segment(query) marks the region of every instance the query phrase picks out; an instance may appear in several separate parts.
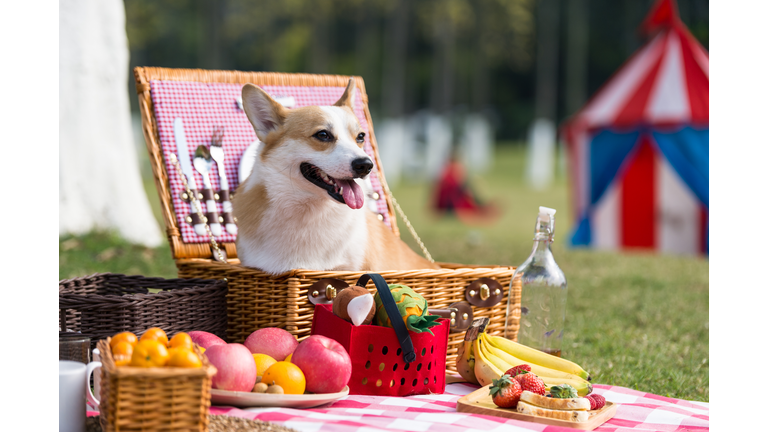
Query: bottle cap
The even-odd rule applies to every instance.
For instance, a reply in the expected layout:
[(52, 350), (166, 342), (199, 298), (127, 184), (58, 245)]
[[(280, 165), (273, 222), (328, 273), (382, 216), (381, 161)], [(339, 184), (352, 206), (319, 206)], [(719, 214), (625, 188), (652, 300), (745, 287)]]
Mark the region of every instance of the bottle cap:
[(539, 209), (539, 217), (542, 221), (549, 222), (550, 222), (552, 218), (555, 214), (557, 210), (548, 207), (540, 206)]

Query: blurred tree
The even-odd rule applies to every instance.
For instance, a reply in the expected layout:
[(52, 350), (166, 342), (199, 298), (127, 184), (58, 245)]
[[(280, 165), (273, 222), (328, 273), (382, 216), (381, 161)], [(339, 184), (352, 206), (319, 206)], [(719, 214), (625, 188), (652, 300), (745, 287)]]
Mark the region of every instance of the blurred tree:
[[(355, 13), (356, 25), (355, 33), (354, 74), (364, 77), (366, 84), (366, 90), (370, 97), (374, 94), (379, 95), (378, 90), (371, 87), (374, 83), (379, 82), (386, 73), (381, 70), (381, 62), (378, 60), (389, 51), (381, 49), (381, 24), (378, 18), (380, 8), (369, 5), (357, 5)], [(403, 60), (403, 68), (405, 65), (405, 60)]]
[(406, 76), (408, 56), (408, 32), (410, 5), (409, 0), (397, 0), (389, 3), (391, 8), (387, 11), (385, 29), (385, 49), (383, 53), (383, 61), (382, 90), (381, 94), (383, 115), (387, 117), (398, 118), (404, 114), (405, 108), (406, 86)]
[(619, 4), (623, 9), (623, 32), (624, 56), (628, 58), (641, 46), (643, 41), (638, 34), (637, 29), (644, 16), (648, 12), (655, 0), (625, 0)]
[(311, 36), (308, 53), (309, 57), (309, 65), (308, 72), (317, 73), (330, 73), (329, 66), (331, 62), (331, 46), (333, 33), (331, 32), (334, 7), (334, 0), (316, 0), (310, 4), (305, 4), (302, 9), (307, 12), (311, 11), (309, 18), (312, 26)]
[(488, 49), (492, 42), (493, 34), (490, 29), (488, 23), (491, 19), (489, 12), (490, 6), (486, 0), (479, 0), (475, 5), (475, 15), (473, 48), (473, 64), (470, 106), (475, 111), (480, 111), (487, 108), (489, 104), (489, 92), (491, 85), (490, 63), (492, 60), (492, 50)]
[(587, 88), (588, 40), (589, 0), (568, 0), (566, 10), (567, 16), (565, 64), (565, 115), (569, 116), (575, 113), (587, 101)]
[(557, 118), (558, 61), (559, 53), (559, 28), (560, 0), (539, 0), (537, 6), (537, 23), (536, 34), (537, 38), (536, 57), (536, 93), (535, 116), (553, 121)]
[(84, 0), (60, 2), (59, 25), (60, 50), (59, 55), (59, 235), (81, 235), (93, 230), (113, 230), (127, 241), (153, 247), (162, 243), (162, 237), (143, 188), (130, 125), (130, 108), (125, 83), (128, 74), (129, 52), (125, 29), (125, 10), (122, 0), (108, 0), (96, 2)]
[(473, 11), (469, 4), (466, 0), (433, 0), (420, 3), (420, 7), (418, 11), (419, 21), (423, 27), (428, 40), (433, 46), (434, 53), (431, 66), (430, 101), (429, 106), (435, 112), (442, 113), (448, 111), (453, 105), (454, 99), (456, 68), (456, 39), (460, 32), (468, 29), (472, 22)]
[(536, 0), (495, 0), (499, 9), (494, 27), (498, 33), (502, 42), (500, 45), (506, 54), (505, 56), (509, 66), (514, 70), (520, 72), (529, 72), (533, 62), (533, 55), (535, 39), (534, 31), (535, 27), (534, 19), (535, 15)]
[[(131, 52), (131, 65), (216, 68), (294, 72), (357, 74), (364, 76), (373, 116), (411, 113), (429, 107), (445, 111), (460, 105), (489, 108), (500, 118), (498, 136), (507, 139), (524, 137), (536, 111), (555, 112), (553, 120), (558, 121), (595, 90), (628, 58), (633, 47), (641, 42), (635, 30), (653, 0), (588, 0), (590, 13), (580, 18), (578, 6), (587, 0), (568, 0), (558, 15), (543, 35), (554, 34), (554, 43), (536, 39), (536, 20), (551, 19), (536, 15), (543, 5), (561, 0), (261, 0), (257, 2), (245, 0), (127, 0), (126, 5), (127, 30)], [(679, 0), (682, 18), (706, 47), (708, 43), (708, 0)], [(534, 52), (548, 58), (550, 82), (536, 77), (542, 72), (534, 68)], [(535, 102), (538, 85), (555, 82), (545, 86), (554, 96), (554, 106)], [(587, 81), (586, 90), (578, 90), (577, 82)], [(564, 49), (556, 49), (561, 37)], [(136, 98), (131, 98), (132, 107), (136, 110)]]
[(530, 126), (528, 141), (528, 160), (526, 168), (526, 178), (529, 184), (537, 188), (543, 188), (549, 185), (554, 177), (554, 155), (556, 139), (556, 128), (558, 101), (558, 78), (559, 42), (560, 0), (539, 0), (537, 4), (537, 19), (536, 34), (537, 38), (536, 59), (535, 117)]
[(221, 27), (223, 23), (225, 2), (222, 0), (209, 0), (202, 4), (198, 11), (200, 15), (199, 19), (203, 26), (204, 30), (203, 34), (208, 36), (203, 38), (198, 47), (200, 63), (203, 68), (212, 69), (220, 69), (225, 68), (225, 63), (220, 48), (223, 46), (221, 34)]

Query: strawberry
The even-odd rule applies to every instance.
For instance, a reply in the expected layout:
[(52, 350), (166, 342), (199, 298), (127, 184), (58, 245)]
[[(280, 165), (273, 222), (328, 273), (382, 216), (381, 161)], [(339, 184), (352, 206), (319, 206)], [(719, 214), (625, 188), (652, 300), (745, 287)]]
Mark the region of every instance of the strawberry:
[(602, 396), (598, 394), (587, 395), (591, 402), (594, 401), (594, 405), (589, 408), (592, 410), (598, 410), (605, 406), (605, 398)]
[(593, 395), (587, 395), (583, 397), (590, 401), (590, 410), (595, 410), (597, 405), (597, 403), (591, 396)]
[(522, 364), (511, 368), (504, 373), (510, 376), (510, 377), (514, 377), (521, 373), (524, 371), (530, 372), (531, 371), (531, 367), (527, 364)]
[(542, 379), (533, 373), (529, 372), (524, 372), (514, 377), (520, 384), (523, 391), (526, 390), (539, 395), (544, 395), (546, 391), (546, 386)]
[(490, 389), (490, 394), (492, 397), (494, 404), (503, 408), (513, 408), (517, 406), (522, 393), (522, 389), (519, 383), (515, 379), (511, 379), (509, 375), (504, 374), (499, 379), (493, 380)]

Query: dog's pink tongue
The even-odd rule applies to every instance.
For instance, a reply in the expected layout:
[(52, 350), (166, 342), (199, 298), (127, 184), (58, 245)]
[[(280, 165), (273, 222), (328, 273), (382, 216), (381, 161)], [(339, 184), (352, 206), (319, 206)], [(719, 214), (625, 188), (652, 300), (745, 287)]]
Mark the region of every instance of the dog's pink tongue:
[(342, 195), (346, 203), (350, 208), (354, 209), (358, 209), (362, 207), (364, 203), (364, 195), (362, 190), (360, 186), (353, 180), (337, 180), (339, 186), (343, 187)]

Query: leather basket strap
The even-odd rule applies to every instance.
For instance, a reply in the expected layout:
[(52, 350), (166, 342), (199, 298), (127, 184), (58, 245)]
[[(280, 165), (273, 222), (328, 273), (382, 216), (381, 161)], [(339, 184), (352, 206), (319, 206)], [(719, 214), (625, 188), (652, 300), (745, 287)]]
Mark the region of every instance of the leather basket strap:
[(401, 346), (402, 350), (403, 359), (407, 364), (415, 361), (416, 357), (413, 344), (406, 326), (398, 309), (388, 285), (382, 276), (376, 273), (369, 273), (361, 276), (356, 284), (364, 288), (369, 280), (373, 281), (377, 289), (380, 298)]

